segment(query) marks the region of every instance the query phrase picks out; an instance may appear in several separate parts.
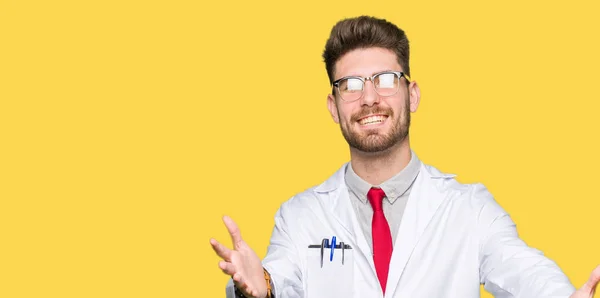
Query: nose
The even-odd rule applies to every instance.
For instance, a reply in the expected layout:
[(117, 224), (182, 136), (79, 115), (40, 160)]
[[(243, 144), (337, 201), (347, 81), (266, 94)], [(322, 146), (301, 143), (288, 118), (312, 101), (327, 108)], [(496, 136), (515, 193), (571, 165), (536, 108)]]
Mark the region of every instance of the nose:
[(375, 90), (375, 86), (371, 80), (367, 81), (366, 80), (363, 90), (363, 95), (361, 99), (362, 103), (362, 105), (371, 106), (380, 101), (379, 95)]

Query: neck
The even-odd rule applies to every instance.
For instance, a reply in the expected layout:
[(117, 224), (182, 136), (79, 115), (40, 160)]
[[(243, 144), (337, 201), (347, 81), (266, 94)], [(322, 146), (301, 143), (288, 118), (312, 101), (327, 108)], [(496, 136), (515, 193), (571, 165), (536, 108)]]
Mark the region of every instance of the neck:
[(407, 166), (411, 158), (411, 151), (408, 138), (408, 135), (405, 139), (386, 150), (382, 152), (377, 152), (373, 153), (360, 151), (354, 148), (350, 148), (351, 162), (352, 168), (357, 175), (371, 185), (379, 185), (394, 176)]

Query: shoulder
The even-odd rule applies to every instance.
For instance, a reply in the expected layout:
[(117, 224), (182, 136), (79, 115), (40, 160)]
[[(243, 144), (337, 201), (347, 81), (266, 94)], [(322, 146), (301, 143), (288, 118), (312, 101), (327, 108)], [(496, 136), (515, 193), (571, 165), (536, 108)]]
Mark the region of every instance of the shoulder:
[(294, 210), (296, 212), (304, 209), (311, 208), (309, 207), (315, 204), (318, 200), (315, 190), (318, 186), (313, 186), (301, 192), (296, 194), (281, 204), (280, 211)]
[(445, 194), (447, 199), (449, 199), (451, 204), (459, 205), (462, 212), (474, 213), (476, 216), (495, 217), (507, 214), (496, 201), (493, 195), (483, 183), (479, 182), (466, 183), (457, 181), (455, 174), (444, 173), (435, 167), (430, 165), (423, 164), (421, 170), (440, 193)]
[(345, 190), (344, 174), (346, 169), (347, 163), (344, 163), (340, 168), (321, 184), (310, 187), (301, 192), (296, 194), (281, 205), (278, 211), (280, 215), (288, 214), (293, 212), (295, 216), (308, 213), (315, 214), (321, 214), (335, 201), (336, 201), (341, 191)]

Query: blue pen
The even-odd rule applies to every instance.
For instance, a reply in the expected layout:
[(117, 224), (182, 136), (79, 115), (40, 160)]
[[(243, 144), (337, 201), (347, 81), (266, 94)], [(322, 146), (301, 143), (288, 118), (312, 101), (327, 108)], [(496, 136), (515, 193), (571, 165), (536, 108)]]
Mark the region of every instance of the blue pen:
[(333, 256), (336, 243), (336, 236), (333, 236), (332, 238), (330, 258), (330, 263), (333, 259)]

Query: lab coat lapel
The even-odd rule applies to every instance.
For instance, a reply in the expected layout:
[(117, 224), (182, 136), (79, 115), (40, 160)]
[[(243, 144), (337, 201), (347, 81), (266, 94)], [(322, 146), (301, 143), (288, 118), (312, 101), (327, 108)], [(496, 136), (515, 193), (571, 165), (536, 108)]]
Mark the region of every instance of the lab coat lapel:
[(345, 185), (344, 175), (347, 165), (345, 164), (327, 180), (316, 188), (315, 189), (316, 194), (320, 197), (320, 202), (329, 213), (333, 215), (332, 217), (350, 234), (354, 235), (354, 228), (353, 221), (355, 221), (351, 203), (349, 199)]
[(316, 193), (324, 199), (323, 201), (326, 205), (335, 221), (345, 229), (353, 237), (343, 241), (353, 241), (355, 252), (355, 258), (358, 257), (368, 264), (376, 280), (376, 273), (371, 249), (362, 231), (350, 200), (348, 189), (345, 183), (345, 174), (347, 164), (339, 169), (333, 176), (315, 189)]
[(414, 249), (427, 226), (433, 217), (436, 211), (447, 195), (438, 189), (439, 182), (438, 179), (450, 178), (456, 176), (450, 174), (432, 173), (429, 166), (422, 164), (420, 170), (419, 174), (412, 188), (401, 222), (390, 263), (390, 268), (387, 283), (386, 293), (385, 297), (394, 297), (398, 285), (401, 277)]

